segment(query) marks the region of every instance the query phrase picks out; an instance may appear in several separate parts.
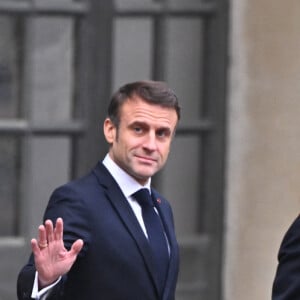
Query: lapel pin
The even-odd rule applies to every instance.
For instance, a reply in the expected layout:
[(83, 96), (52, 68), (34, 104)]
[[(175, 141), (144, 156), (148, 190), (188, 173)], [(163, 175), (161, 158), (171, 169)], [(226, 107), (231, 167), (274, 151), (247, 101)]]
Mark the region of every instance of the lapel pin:
[(162, 199), (158, 198), (156, 200), (158, 204), (161, 204), (161, 200)]

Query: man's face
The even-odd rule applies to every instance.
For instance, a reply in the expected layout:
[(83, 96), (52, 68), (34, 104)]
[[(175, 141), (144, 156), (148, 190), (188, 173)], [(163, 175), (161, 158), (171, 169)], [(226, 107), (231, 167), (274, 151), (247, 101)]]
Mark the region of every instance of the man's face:
[(162, 168), (166, 161), (169, 153), (171, 143), (175, 130), (178, 119), (175, 109), (171, 108), (165, 108), (158, 105), (153, 105), (149, 104), (138, 97), (135, 97), (126, 101), (122, 106), (120, 112), (120, 122), (118, 130), (113, 124), (110, 119), (106, 119), (104, 123), (104, 134), (109, 144), (111, 145), (109, 153), (112, 159), (125, 171), (137, 180), (140, 184), (144, 185), (150, 177)]

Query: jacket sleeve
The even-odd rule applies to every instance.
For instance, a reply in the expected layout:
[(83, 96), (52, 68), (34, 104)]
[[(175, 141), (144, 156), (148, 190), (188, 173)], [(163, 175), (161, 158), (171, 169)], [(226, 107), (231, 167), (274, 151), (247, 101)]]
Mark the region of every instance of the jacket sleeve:
[[(31, 254), (31, 256), (28, 263), (24, 266), (19, 274), (17, 282), (17, 294), (18, 300), (27, 300), (32, 299), (31, 297), (36, 270), (35, 269), (33, 261), (33, 257)], [(66, 278), (62, 278), (47, 294), (47, 300), (56, 299), (56, 300), (63, 299), (63, 282)]]
[(272, 300), (294, 300), (299, 299), (300, 295), (300, 216), (298, 216), (292, 224), (286, 233), (283, 239), (279, 250), (278, 257), (278, 264), (272, 290)]
[(31, 294), (33, 286), (34, 278), (35, 274), (35, 270), (33, 262), (33, 258), (31, 254), (28, 264), (24, 266), (19, 274), (17, 282), (17, 295), (19, 300), (24, 300), (31, 299)]

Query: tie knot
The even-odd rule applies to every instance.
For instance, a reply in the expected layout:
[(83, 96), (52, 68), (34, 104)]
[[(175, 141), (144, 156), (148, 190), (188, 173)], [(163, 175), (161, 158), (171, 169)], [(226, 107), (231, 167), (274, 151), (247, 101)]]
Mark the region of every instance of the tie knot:
[(137, 200), (139, 204), (143, 207), (148, 205), (149, 206), (154, 206), (151, 196), (148, 189), (144, 188), (142, 188), (133, 194), (133, 197)]

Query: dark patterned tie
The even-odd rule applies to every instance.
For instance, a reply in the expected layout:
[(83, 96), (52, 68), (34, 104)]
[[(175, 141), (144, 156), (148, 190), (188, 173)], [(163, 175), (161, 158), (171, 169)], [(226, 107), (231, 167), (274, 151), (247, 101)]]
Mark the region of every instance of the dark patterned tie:
[(135, 193), (133, 195), (138, 202), (142, 208), (142, 214), (148, 237), (149, 242), (153, 255), (155, 263), (156, 263), (157, 277), (160, 288), (160, 292), (162, 293), (167, 273), (169, 260), (169, 256), (166, 238), (161, 220), (158, 214), (154, 209), (154, 205), (148, 189), (144, 188), (139, 190)]

